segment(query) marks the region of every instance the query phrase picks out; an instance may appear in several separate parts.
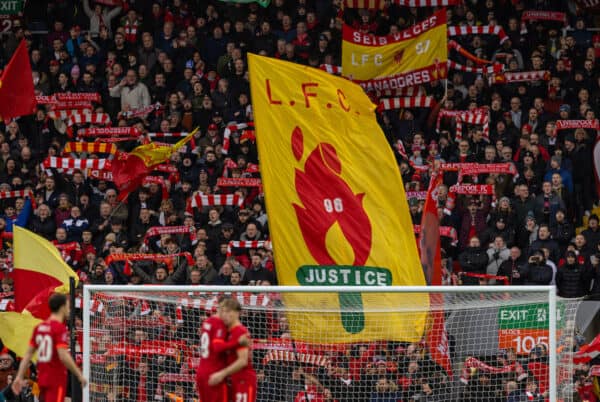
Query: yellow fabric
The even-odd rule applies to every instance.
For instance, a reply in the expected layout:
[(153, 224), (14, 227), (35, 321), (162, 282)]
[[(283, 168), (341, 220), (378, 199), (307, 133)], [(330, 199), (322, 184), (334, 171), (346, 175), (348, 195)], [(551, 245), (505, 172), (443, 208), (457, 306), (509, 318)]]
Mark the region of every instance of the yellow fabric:
[(109, 143), (97, 143), (75, 142), (67, 142), (62, 153), (67, 154), (73, 152), (82, 153), (80, 152), (103, 153), (108, 153), (113, 155), (117, 153), (118, 150), (115, 144)]
[(6, 347), (15, 352), (20, 358), (24, 355), (29, 345), (29, 341), (36, 325), (40, 323), (41, 321), (25, 311), (24, 313), (12, 312), (4, 312), (0, 313), (0, 338)]
[[(434, 79), (417, 78), (425, 82), (433, 81), (446, 76), (447, 52), (447, 28), (445, 14), (445, 10), (441, 10), (426, 20), (422, 21), (399, 33), (395, 36), (378, 36), (362, 34), (345, 25), (342, 44), (342, 71), (345, 77), (361, 81), (394, 76), (424, 69), (433, 66), (435, 67), (425, 72)], [(420, 83), (416, 81), (413, 85)]]
[(152, 167), (168, 161), (171, 155), (175, 152), (189, 141), (191, 140), (198, 130), (197, 128), (188, 135), (171, 146), (159, 145), (153, 142), (148, 144), (141, 145), (132, 150), (130, 154), (139, 157), (147, 167)]
[[(249, 55), (250, 82), (262, 176), (279, 283), (285, 285), (425, 285), (403, 186), (394, 155), (376, 121), (373, 105), (360, 87), (343, 78), (335, 77), (316, 69), (255, 55)], [(418, 341), (422, 336), (428, 302), (427, 295), (378, 294), (347, 295), (341, 298), (336, 294), (285, 294), (285, 300), (293, 338), (312, 342), (351, 342), (381, 339), (408, 341)], [(338, 312), (341, 305), (355, 307), (362, 316), (356, 320), (360, 325), (348, 324), (354, 318), (352, 310), (345, 315)], [(411, 313), (393, 313), (404, 308), (410, 309)], [(389, 314), (368, 310), (390, 310)], [(314, 309), (323, 313), (302, 313)]]
[(13, 232), (14, 240), (14, 268), (36, 272), (51, 276), (62, 282), (63, 286), (56, 287), (55, 291), (61, 293), (69, 293), (69, 278), (74, 277), (76, 287), (79, 281), (77, 274), (65, 263), (56, 247), (52, 243), (40, 236), (26, 229), (14, 225)]

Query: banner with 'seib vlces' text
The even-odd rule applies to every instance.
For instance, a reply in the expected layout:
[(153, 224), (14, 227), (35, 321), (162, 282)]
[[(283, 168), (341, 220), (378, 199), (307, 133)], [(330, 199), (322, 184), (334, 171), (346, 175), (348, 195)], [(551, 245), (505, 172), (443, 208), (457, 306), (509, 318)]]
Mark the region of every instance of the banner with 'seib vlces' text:
[[(359, 86), (343, 78), (335, 77), (317, 69), (255, 55), (249, 55), (250, 80), (262, 176), (278, 278), (280, 285), (323, 286), (361, 286), (424, 285), (425, 281), (417, 250), (403, 186), (395, 159), (375, 118), (375, 106)], [(428, 304), (428, 295), (380, 293), (284, 294), (293, 339), (311, 342), (352, 342), (382, 339), (414, 342), (422, 338)]]
[(344, 76), (356, 82), (368, 91), (377, 91), (415, 86), (445, 78), (447, 73), (447, 61), (448, 57), (447, 42), (447, 28), (445, 11), (441, 10), (424, 20), (403, 31), (383, 36), (362, 33), (346, 25), (343, 28), (342, 55), (342, 69)]

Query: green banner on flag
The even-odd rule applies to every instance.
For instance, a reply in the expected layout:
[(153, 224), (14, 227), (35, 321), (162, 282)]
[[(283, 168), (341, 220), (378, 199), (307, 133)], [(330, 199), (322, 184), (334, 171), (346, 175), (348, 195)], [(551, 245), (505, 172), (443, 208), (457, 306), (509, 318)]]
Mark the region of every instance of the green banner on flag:
[(24, 0), (0, 0), (0, 15), (12, 15), (17, 14), (23, 11)]
[(219, 1), (230, 3), (237, 3), (246, 4), (255, 2), (259, 4), (259, 5), (263, 7), (267, 7), (270, 3), (271, 0), (221, 0)]

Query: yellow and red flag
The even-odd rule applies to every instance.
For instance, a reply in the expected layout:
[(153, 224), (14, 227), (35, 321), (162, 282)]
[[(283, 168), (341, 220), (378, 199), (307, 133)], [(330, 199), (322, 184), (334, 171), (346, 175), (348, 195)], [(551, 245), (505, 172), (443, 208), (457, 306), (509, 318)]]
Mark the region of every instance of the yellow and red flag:
[(37, 103), (35, 97), (31, 66), (25, 39), (22, 39), (11, 59), (4, 70), (0, 82), (0, 118), (7, 121), (15, 117), (34, 114)]
[(155, 166), (159, 165), (169, 160), (171, 155), (193, 138), (199, 128), (197, 128), (185, 137), (173, 145), (163, 145), (152, 143), (141, 145), (137, 147), (128, 154), (124, 153), (119, 154), (111, 163), (111, 169), (113, 180), (119, 191), (119, 200), (121, 201), (125, 199), (129, 193), (141, 186), (142, 182)]
[[(425, 281), (419, 260), (402, 181), (393, 153), (376, 121), (374, 106), (359, 85), (310, 67), (249, 54), (250, 81), (254, 110), (257, 141), (279, 282), (283, 285), (356, 286), (424, 285)], [(293, 338), (312, 342), (351, 342), (385, 339), (419, 341), (423, 333), (428, 302), (427, 295), (403, 295), (383, 293), (375, 294), (286, 294), (285, 299)], [(302, 311), (322, 311), (322, 315)], [(400, 313), (404, 308), (410, 309), (411, 313)]]
[(445, 10), (440, 10), (425, 20), (418, 23), (403, 31), (385, 36), (378, 36), (358, 31), (347, 25), (343, 26), (342, 57), (342, 71), (345, 76), (358, 83), (367, 91), (376, 90), (377, 91), (415, 86), (446, 78), (448, 53), (447, 46), (447, 27)]
[(14, 226), (14, 268), (11, 275), (14, 280), (15, 308), (16, 311), (0, 313), (0, 338), (5, 345), (21, 356), (26, 350), (33, 328), (40, 322), (50, 315), (48, 300), (53, 293), (69, 293), (70, 278), (74, 278), (76, 287), (78, 278), (76, 274), (63, 260), (55, 246), (47, 240), (23, 228)]

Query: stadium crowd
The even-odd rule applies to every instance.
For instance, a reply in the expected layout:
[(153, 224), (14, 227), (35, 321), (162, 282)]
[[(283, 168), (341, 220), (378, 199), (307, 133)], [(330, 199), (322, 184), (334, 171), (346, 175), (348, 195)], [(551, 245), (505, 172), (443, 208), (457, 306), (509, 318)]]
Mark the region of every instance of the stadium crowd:
[[(210, 0), (111, 1), (71, 0), (28, 0), (23, 14), (2, 37), (0, 61), (6, 64), (23, 37), (30, 52), (36, 95), (50, 96), (56, 93), (99, 93), (102, 99), (94, 104), (94, 113), (108, 113), (114, 127), (135, 127), (142, 135), (114, 143), (124, 152), (152, 139), (173, 143), (177, 138), (151, 134), (188, 132), (200, 127), (193, 141), (173, 156), (170, 166), (120, 203), (113, 183), (96, 170), (63, 170), (42, 165), (47, 156), (60, 156), (71, 134), (94, 124), (67, 125), (48, 105), (39, 105), (34, 115), (3, 123), (0, 132), (0, 192), (17, 191), (17, 197), (1, 199), (0, 227), (3, 301), (11, 301), (12, 225), (24, 226), (53, 242), (84, 283), (100, 284), (277, 285), (263, 194), (257, 183), (236, 187), (221, 178), (260, 179), (246, 58), (250, 52), (313, 66), (341, 64), (341, 28), (343, 21), (362, 31), (382, 35), (405, 28), (427, 16), (434, 9), (402, 7), (388, 4), (384, 10), (343, 9), (340, 0), (275, 0), (267, 7)], [(596, 139), (595, 129), (556, 129), (558, 120), (595, 120), (600, 104), (600, 73), (595, 61), (600, 48), (600, 35), (586, 28), (593, 25), (593, 15), (562, 1), (468, 1), (448, 8), (448, 26), (502, 25), (509, 39), (501, 43), (495, 35), (472, 35), (453, 38), (473, 55), (504, 64), (505, 71), (549, 70), (550, 79), (490, 84), (486, 75), (450, 69), (447, 85), (439, 81), (422, 86), (438, 102), (434, 107), (378, 111), (378, 120), (398, 160), (414, 225), (420, 225), (423, 198), (433, 166), (439, 163), (512, 163), (515, 171), (461, 177), (463, 183), (494, 184), (493, 194), (455, 195), (451, 190), (459, 175), (447, 171), (438, 195), (441, 226), (450, 229), (441, 234), (446, 282), (466, 285), (496, 283), (539, 285), (556, 284), (561, 297), (577, 297), (600, 292), (600, 232), (592, 150)], [(328, 366), (312, 370), (284, 365), (296, 389), (283, 397), (269, 373), (272, 367), (261, 364), (260, 401), (310, 400), (343, 401), (350, 392), (356, 401), (444, 400), (446, 379), (439, 370), (419, 370), (429, 362), (422, 344), (376, 347), (356, 346)], [(466, 383), (464, 400), (520, 401), (523, 395), (545, 392), (532, 374), (523, 381), (518, 370), (492, 374), (481, 368), (477, 376)], [(147, 387), (123, 386), (143, 396), (129, 396), (127, 400), (152, 400), (158, 378), (148, 379), (146, 372), (181, 372), (186, 364), (161, 358), (159, 362), (137, 359), (116, 362), (116, 367), (132, 369)], [(462, 139), (455, 142), (456, 120), (444, 116), (436, 123), (440, 110), (472, 110), (489, 107), (489, 129), (464, 123)], [(285, 336), (284, 317), (269, 317), (270, 324), (257, 331), (253, 314), (248, 324), (262, 340)], [(239, 205), (193, 205), (194, 194), (233, 194), (241, 200)], [(567, 22), (520, 21), (525, 10), (561, 11), (567, 13)], [(177, 325), (168, 334), (134, 331), (126, 336), (131, 343), (177, 340)], [(4, 387), (14, 356), (4, 352), (0, 357), (0, 389)], [(503, 351), (490, 363), (496, 367), (516, 366), (512, 351)], [(150, 305), (158, 316), (176, 323), (176, 312)], [(116, 389), (105, 390), (101, 400), (123, 400)], [(453, 51), (450, 57), (468, 67), (473, 63)], [(530, 361), (544, 361), (546, 352), (537, 348)], [(121, 340), (109, 337), (98, 344), (99, 350)], [(165, 254), (173, 258), (144, 259), (143, 254)], [(180, 384), (165, 395), (186, 392)], [(153, 227), (187, 227), (171, 232)], [(141, 258), (118, 258), (124, 253), (133, 253)], [(502, 381), (489, 381), (492, 375), (502, 376)], [(138, 303), (128, 307), (139, 315)]]

